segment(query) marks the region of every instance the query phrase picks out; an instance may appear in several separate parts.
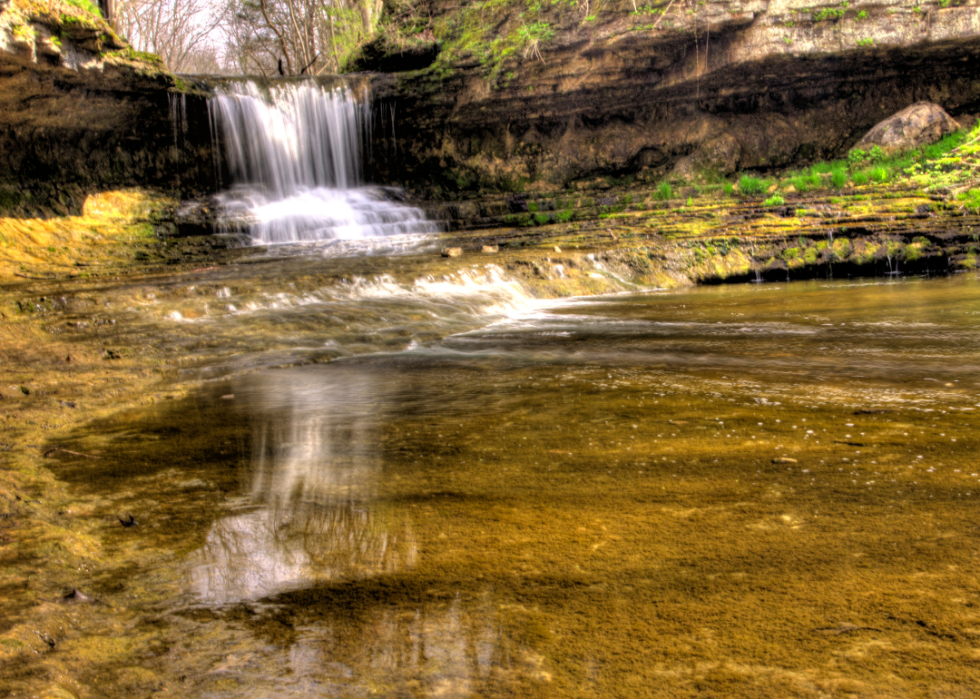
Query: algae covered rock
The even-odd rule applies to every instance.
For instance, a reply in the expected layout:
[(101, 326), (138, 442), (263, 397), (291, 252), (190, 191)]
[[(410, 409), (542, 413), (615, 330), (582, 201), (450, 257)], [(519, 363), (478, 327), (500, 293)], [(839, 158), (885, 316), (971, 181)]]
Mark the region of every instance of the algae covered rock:
[(886, 155), (909, 150), (936, 142), (946, 135), (958, 131), (959, 125), (940, 105), (926, 101), (920, 101), (904, 109), (874, 126), (856, 145), (855, 149), (868, 151), (875, 146), (879, 146)]

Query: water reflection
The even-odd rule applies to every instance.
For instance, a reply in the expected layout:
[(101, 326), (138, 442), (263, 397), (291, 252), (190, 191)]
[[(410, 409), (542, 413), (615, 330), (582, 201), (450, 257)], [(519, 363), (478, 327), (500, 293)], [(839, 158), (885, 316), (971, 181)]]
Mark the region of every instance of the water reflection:
[(464, 600), (459, 597), (441, 604), (424, 604), (415, 608), (374, 606), (353, 614), (310, 609), (300, 616), (300, 636), (288, 651), (288, 662), (295, 685), (326, 687), (342, 696), (359, 696), (368, 686), (389, 696), (409, 692), (416, 696), (468, 696), (497, 693), (529, 682), (543, 686), (551, 681), (549, 666), (544, 657), (529, 646), (513, 639), (511, 625), (526, 623), (527, 610), (516, 612), (486, 592)]
[(391, 572), (415, 565), (417, 549), (408, 518), (394, 515), (375, 501), (381, 462), (377, 434), (387, 387), (367, 372), (352, 368), (346, 371), (324, 372), (280, 371), (244, 377), (234, 383), (234, 399), (244, 418), (252, 422), (251, 458), (243, 484), (248, 494), (242, 513), (220, 519), (212, 527), (202, 548), (191, 558), (190, 589), (204, 603), (221, 604), (254, 599), (327, 580), (351, 579)]

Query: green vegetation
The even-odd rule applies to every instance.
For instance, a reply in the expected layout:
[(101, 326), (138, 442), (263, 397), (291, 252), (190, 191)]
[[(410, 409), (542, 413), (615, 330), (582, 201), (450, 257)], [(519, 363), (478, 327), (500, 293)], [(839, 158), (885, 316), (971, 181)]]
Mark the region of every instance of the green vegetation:
[(83, 10), (97, 17), (101, 17), (101, 13), (97, 5), (87, 0), (64, 0), (65, 3)]
[(833, 186), (838, 189), (842, 188), (847, 184), (848, 178), (846, 167), (839, 167), (832, 170), (831, 177), (831, 181)]
[(763, 193), (766, 189), (764, 181), (756, 177), (748, 175), (743, 175), (738, 182), (739, 193), (745, 196), (757, 195)]
[(513, 72), (504, 70), (505, 65), (521, 57), (543, 60), (540, 49), (556, 36), (555, 27), (575, 16), (579, 0), (478, 0), (461, 6), (456, 12), (441, 16), (432, 23), (432, 33), (442, 48), (432, 68), (437, 76), (445, 76), (457, 62), (475, 59), (484, 69), (484, 75), (495, 87), (513, 80)]
[(657, 190), (656, 195), (657, 198), (664, 201), (671, 199), (673, 196), (673, 190), (671, 186), (668, 182), (665, 181), (660, 183)]
[(870, 37), (860, 39), (855, 43), (860, 47), (874, 47), (874, 39)]
[(785, 205), (785, 199), (777, 194), (767, 198), (764, 202), (765, 207), (772, 207)]
[(980, 189), (975, 188), (959, 194), (956, 198), (959, 203), (962, 207), (975, 213), (980, 213)]
[(839, 6), (835, 8), (823, 8), (813, 14), (813, 21), (818, 22), (830, 20), (838, 20), (844, 17), (850, 4), (846, 2), (841, 2)]

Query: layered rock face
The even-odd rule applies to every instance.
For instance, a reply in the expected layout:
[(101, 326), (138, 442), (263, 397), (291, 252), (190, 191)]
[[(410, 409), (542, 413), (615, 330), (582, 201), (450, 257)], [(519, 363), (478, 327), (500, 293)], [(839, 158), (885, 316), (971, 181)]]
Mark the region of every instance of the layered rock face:
[(213, 182), (213, 168), (208, 157), (200, 168), (192, 158), (178, 152), (174, 116), (182, 105), (175, 93), (175, 79), (155, 57), (135, 53), (100, 20), (67, 4), (7, 0), (0, 8), (0, 215), (79, 214), (87, 192), (142, 184), (174, 190)]
[[(910, 0), (814, 6), (801, 0), (699, 1), (633, 7), (631, 2), (603, 6), (591, 16), (586, 3), (560, 4), (545, 32), (517, 12), (493, 15), (493, 3), (485, 3), (487, 24), (500, 36), (525, 37), (511, 54), (496, 62), (493, 53), (461, 53), (430, 68), (376, 80), (376, 95), (395, 118), (398, 149), (391, 147), (391, 134), (378, 130), (377, 167), (382, 178), (409, 185), (438, 184), (448, 189), (544, 189), (627, 175), (654, 181), (673, 173), (688, 176), (726, 174), (738, 169), (768, 169), (841, 156), (874, 124), (919, 100), (937, 102), (954, 116), (980, 112), (980, 1), (971, 0), (917, 3)], [(435, 29), (449, 26), (443, 46), (451, 46), (473, 5), (456, 6), (434, 2), (425, 8)]]
[[(379, 70), (370, 77), (376, 106), (369, 174), (375, 182), (403, 185), (438, 196), (490, 189), (517, 191), (593, 185), (599, 180), (627, 177), (654, 182), (673, 174), (689, 179), (725, 175), (739, 169), (765, 170), (843, 156), (873, 124), (918, 101), (936, 102), (956, 118), (980, 112), (980, 0), (944, 0), (919, 5), (912, 0), (809, 6), (801, 0), (655, 0), (655, 4), (620, 0), (598, 6), (585, 0), (473, 0), (419, 0), (412, 10), (425, 26), (410, 42), (379, 40), (366, 47), (355, 67)], [(150, 57), (134, 53), (102, 22), (55, 0), (0, 0), (0, 214), (79, 213), (86, 192), (138, 185), (155, 186), (187, 198), (214, 190), (224, 178), (214, 155), (206, 101), (208, 84), (183, 85)]]

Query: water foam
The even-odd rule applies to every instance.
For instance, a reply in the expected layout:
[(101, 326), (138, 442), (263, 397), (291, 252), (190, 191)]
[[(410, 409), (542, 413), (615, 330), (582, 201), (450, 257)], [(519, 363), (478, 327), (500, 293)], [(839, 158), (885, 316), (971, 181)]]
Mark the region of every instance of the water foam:
[(223, 209), (221, 223), (226, 231), (246, 230), (257, 245), (321, 241), (357, 240), (374, 237), (437, 233), (437, 224), (427, 220), (422, 210), (399, 202), (400, 194), (396, 189), (364, 186), (362, 145), (370, 135), (370, 99), (344, 86), (325, 88), (312, 81), (271, 86), (265, 93), (253, 82), (234, 82), (220, 89), (211, 103), (212, 115), (234, 185), (218, 197)]

